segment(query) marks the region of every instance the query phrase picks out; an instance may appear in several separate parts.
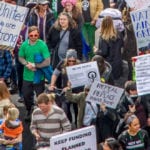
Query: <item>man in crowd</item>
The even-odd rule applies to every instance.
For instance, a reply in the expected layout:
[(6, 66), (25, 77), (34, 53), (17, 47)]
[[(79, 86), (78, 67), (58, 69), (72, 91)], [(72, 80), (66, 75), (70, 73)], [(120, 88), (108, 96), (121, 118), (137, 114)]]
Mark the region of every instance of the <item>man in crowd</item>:
[(49, 145), (50, 143), (49, 141), (52, 136), (57, 135), (62, 133), (67, 132), (71, 130), (71, 125), (68, 119), (65, 114), (65, 113), (62, 109), (57, 107), (52, 104), (52, 102), (47, 95), (48, 94), (43, 93), (38, 96), (37, 101), (38, 108), (37, 108), (33, 111), (31, 125), (30, 124), (30, 129), (32, 133), (35, 137), (37, 142), (37, 148), (50, 146)]
[[(22, 44), (19, 51), (19, 61), (24, 65), (23, 82), (23, 88), (22, 86), (23, 96), (24, 100), (27, 111), (27, 115), (25, 118), (26, 121), (30, 121), (30, 117), (34, 103), (34, 92), (36, 93), (36, 97), (37, 96), (43, 92), (45, 88), (44, 81), (44, 74), (41, 74), (38, 70), (48, 66), (50, 65), (50, 54), (47, 46), (44, 41), (40, 40), (39, 37), (39, 32), (38, 27), (34, 26), (31, 26), (29, 29), (28, 33), (29, 39), (28, 39), (24, 42)], [(36, 62), (36, 58), (37, 56), (40, 57), (42, 57), (43, 60), (39, 63), (34, 63)], [(37, 76), (38, 78), (40, 80), (37, 80)]]

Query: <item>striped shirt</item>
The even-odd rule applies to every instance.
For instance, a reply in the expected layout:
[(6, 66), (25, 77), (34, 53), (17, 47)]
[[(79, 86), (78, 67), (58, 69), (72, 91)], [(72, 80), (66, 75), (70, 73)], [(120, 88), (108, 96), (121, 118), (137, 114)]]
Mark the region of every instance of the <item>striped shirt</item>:
[(39, 139), (41, 140), (37, 142), (40, 144), (47, 144), (51, 143), (49, 141), (51, 137), (62, 133), (67, 132), (71, 130), (71, 125), (67, 117), (66, 116), (65, 112), (61, 109), (54, 106), (52, 106), (52, 108), (48, 115), (46, 116), (44, 115), (40, 109), (41, 108), (37, 108), (33, 111), (32, 115), (32, 119), (30, 127), (31, 132), (37, 131), (41, 138)]

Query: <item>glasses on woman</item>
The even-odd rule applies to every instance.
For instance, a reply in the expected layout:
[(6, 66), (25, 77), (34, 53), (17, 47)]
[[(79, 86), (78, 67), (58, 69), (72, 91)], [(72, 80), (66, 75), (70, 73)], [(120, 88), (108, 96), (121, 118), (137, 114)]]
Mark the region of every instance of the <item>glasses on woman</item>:
[(72, 62), (75, 63), (77, 61), (75, 60), (68, 60), (68, 63)]

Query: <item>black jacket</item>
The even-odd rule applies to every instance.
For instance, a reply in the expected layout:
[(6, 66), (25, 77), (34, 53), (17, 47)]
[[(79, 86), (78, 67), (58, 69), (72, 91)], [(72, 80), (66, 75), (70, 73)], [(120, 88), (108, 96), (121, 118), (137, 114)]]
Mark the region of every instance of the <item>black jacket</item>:
[(121, 76), (122, 72), (122, 62), (121, 49), (123, 45), (123, 37), (122, 39), (121, 34), (118, 34), (118, 38), (117, 39), (113, 39), (108, 41), (104, 40), (100, 35), (99, 42), (99, 49), (98, 47), (99, 51), (96, 53), (102, 55), (106, 61), (107, 61), (111, 64), (112, 68), (112, 72), (113, 76), (114, 79), (118, 79)]
[[(70, 33), (69, 38), (69, 44), (68, 49), (75, 49), (77, 52), (78, 59), (80, 59), (81, 61), (82, 57), (82, 43), (81, 34), (80, 30), (76, 29), (69, 29)], [(57, 28), (52, 27), (49, 31), (47, 38), (47, 44), (50, 51), (51, 52), (53, 53), (52, 50), (55, 49), (56, 46), (60, 39), (60, 32), (62, 31), (55, 29)]]

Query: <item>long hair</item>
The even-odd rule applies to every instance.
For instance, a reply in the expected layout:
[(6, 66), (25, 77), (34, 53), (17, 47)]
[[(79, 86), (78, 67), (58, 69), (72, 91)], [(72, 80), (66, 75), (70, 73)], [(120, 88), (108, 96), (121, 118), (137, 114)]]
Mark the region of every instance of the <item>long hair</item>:
[(0, 84), (0, 100), (7, 99), (7, 98), (10, 99), (10, 93), (5, 83), (1, 81)]
[(100, 29), (100, 35), (103, 39), (107, 41), (111, 40), (115, 40), (117, 37), (117, 32), (113, 24), (113, 22), (112, 17), (108, 16), (104, 17), (104, 19), (102, 21), (102, 23)]
[[(71, 13), (73, 14), (71, 14), (73, 19), (76, 21), (78, 20), (78, 17), (82, 15), (79, 8), (77, 6), (73, 6), (72, 11)], [(64, 12), (67, 12), (67, 11), (64, 7)], [(70, 12), (68, 12), (68, 13), (69, 13)]]
[[(62, 66), (62, 74), (66, 74), (66, 67), (69, 66), (68, 63), (68, 59), (66, 58), (65, 57), (64, 62)], [(80, 60), (78, 59), (76, 59), (76, 63), (73, 65), (77, 65), (80, 64)]]
[(78, 27), (77, 26), (77, 25), (73, 18), (66, 12), (61, 12), (58, 17), (59, 18), (55, 21), (54, 26), (54, 28), (58, 29), (56, 30), (61, 30), (61, 26), (59, 22), (60, 16), (62, 16), (62, 15), (67, 17), (68, 21), (68, 28), (71, 29)]

